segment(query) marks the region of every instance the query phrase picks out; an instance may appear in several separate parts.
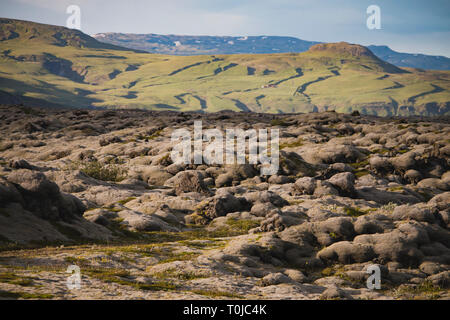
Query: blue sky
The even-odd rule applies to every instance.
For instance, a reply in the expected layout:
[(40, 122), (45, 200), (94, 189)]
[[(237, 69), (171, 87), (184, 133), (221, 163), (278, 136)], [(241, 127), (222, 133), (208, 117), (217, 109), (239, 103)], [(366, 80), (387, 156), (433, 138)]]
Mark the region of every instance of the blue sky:
[[(243, 36), (248, 35), (270, 35), (293, 36), (306, 40), (331, 42), (344, 41), (366, 45), (372, 44), (387, 45), (396, 51), (450, 56), (450, 0), (264, 0), (124, 0), (1, 0), (0, 5), (0, 16), (27, 20), (58, 25), (65, 25), (67, 19), (66, 8), (73, 3), (81, 7), (81, 29), (87, 34), (106, 32), (174, 34)], [(381, 8), (381, 30), (369, 30), (366, 26), (366, 8), (373, 3)]]

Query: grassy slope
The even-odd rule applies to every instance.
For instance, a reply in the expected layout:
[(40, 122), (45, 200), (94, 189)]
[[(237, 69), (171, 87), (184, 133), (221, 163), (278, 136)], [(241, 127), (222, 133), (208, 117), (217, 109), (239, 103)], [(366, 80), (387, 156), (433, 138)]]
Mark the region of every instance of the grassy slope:
[[(357, 56), (345, 52), (311, 51), (298, 54), (222, 55), (210, 56), (169, 56), (141, 53), (102, 44), (89, 37), (67, 29), (25, 22), (14, 22), (15, 32), (19, 37), (11, 37), (11, 32), (3, 32), (7, 24), (3, 24), (1, 37), (11, 39), (0, 41), (0, 90), (13, 94), (76, 107), (96, 106), (107, 107), (169, 108), (186, 111), (191, 110), (217, 111), (224, 109), (272, 112), (304, 112), (331, 108), (346, 112), (357, 109), (370, 113), (385, 115), (395, 113), (436, 113), (450, 108), (450, 71), (426, 71), (410, 70), (404, 73), (381, 61), (370, 56)], [(49, 55), (56, 57), (63, 68), (49, 64)], [(278, 84), (272, 88), (260, 88), (268, 84)]]

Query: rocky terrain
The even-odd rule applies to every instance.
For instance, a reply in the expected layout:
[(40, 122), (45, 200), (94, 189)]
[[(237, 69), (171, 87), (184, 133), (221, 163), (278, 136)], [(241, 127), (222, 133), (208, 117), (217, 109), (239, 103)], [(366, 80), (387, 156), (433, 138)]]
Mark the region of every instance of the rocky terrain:
[[(450, 122), (448, 117), (384, 118), (332, 112), (278, 115), (224, 111), (210, 114), (164, 111), (38, 109), (17, 105), (0, 107), (0, 298), (49, 299), (342, 299), (449, 299), (450, 269)], [(219, 166), (173, 164), (170, 155), (173, 145), (170, 138), (173, 130), (184, 127), (192, 132), (194, 120), (202, 120), (204, 129), (248, 128), (278, 128), (280, 132), (280, 168), (275, 176), (259, 176), (259, 165), (241, 164)], [(381, 290), (370, 290), (366, 287), (367, 267), (375, 264), (381, 269)], [(66, 283), (68, 265), (80, 266), (82, 278), (81, 289), (68, 290)]]

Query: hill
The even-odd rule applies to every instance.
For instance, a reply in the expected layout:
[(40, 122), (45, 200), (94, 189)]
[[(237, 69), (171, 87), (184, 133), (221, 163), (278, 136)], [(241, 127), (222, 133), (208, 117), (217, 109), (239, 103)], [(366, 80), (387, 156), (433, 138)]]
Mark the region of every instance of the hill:
[(381, 60), (365, 47), (348, 43), (328, 44), (317, 44), (307, 51), (302, 53), (175, 56), (137, 52), (113, 45), (103, 43), (78, 31), (65, 28), (9, 19), (0, 19), (1, 44), (0, 61), (0, 102), (52, 106), (161, 109), (210, 112), (225, 110), (282, 113), (320, 111), (333, 109), (343, 113), (358, 110), (363, 113), (381, 115), (409, 115), (414, 114), (433, 115), (448, 114), (450, 110), (450, 71), (429, 71), (399, 68)]
[(67, 46), (79, 48), (106, 49), (131, 51), (138, 52), (139, 50), (116, 46), (111, 44), (100, 42), (78, 30), (65, 28), (58, 26), (49, 25), (14, 19), (0, 18), (0, 41), (14, 40), (19, 41), (24, 41), (27, 45), (42, 44), (58, 46), (63, 47)]
[[(153, 53), (163, 54), (182, 55), (221, 54), (278, 53), (303, 52), (308, 50), (312, 46), (319, 43), (315, 41), (307, 41), (294, 37), (272, 36), (248, 36), (244, 37), (212, 36), (172, 35), (148, 34), (103, 33), (102, 33), (92, 35), (96, 39), (102, 42)], [(429, 70), (450, 70), (450, 58), (423, 54), (403, 53), (397, 52), (386, 46), (378, 46), (372, 45), (368, 47), (377, 57), (398, 67), (419, 68)]]

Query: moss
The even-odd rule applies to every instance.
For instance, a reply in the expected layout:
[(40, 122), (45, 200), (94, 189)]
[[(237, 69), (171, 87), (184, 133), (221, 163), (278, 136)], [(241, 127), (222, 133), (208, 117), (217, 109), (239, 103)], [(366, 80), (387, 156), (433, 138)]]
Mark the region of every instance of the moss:
[(117, 202), (118, 203), (124, 205), (129, 202), (137, 198), (135, 197), (130, 197), (125, 199), (124, 199)]
[(6, 283), (18, 285), (23, 286), (30, 286), (34, 283), (33, 282), (32, 278), (28, 277), (24, 277), (18, 276), (17, 275), (13, 273), (8, 272), (6, 273), (0, 273), (0, 282), (2, 283)]
[(345, 270), (343, 266), (339, 264), (337, 264), (332, 266), (324, 268), (320, 273), (320, 274), (322, 277), (326, 277), (335, 276), (347, 281), (354, 283), (354, 281), (348, 277), (345, 273)]
[(367, 212), (360, 210), (357, 206), (356, 208), (352, 207), (344, 207), (344, 213), (350, 216), (354, 217), (358, 217), (367, 213)]
[(93, 162), (88, 162), (82, 165), (80, 171), (93, 178), (98, 180), (107, 181), (119, 182), (125, 179), (127, 174), (127, 170), (123, 168), (118, 165), (111, 164), (107, 165), (104, 165), (97, 161), (91, 161)]
[(51, 294), (32, 293), (18, 292), (14, 292), (4, 291), (0, 290), (0, 298), (13, 299), (21, 299), (19, 298), (26, 299), (52, 299), (54, 296)]
[(86, 269), (85, 273), (104, 282), (115, 283), (132, 287), (139, 290), (160, 291), (164, 291), (173, 290), (177, 288), (175, 284), (165, 281), (160, 281), (152, 283), (142, 283), (134, 281), (128, 277), (130, 276), (129, 271), (114, 269)]
[(187, 281), (196, 279), (207, 278), (211, 277), (211, 274), (200, 273), (190, 272), (177, 271), (176, 269), (168, 269), (167, 271), (151, 274), (155, 277), (161, 279), (174, 278)]
[(157, 130), (149, 135), (144, 135), (140, 134), (135, 137), (137, 138), (132, 141), (136, 141), (136, 139), (143, 140), (153, 140), (160, 136), (163, 130), (164, 129), (161, 129)]
[(68, 256), (70, 257), (65, 257), (64, 260), (69, 263), (79, 265), (88, 265), (89, 263), (87, 259), (76, 257)]
[[(126, 225), (121, 224), (124, 220), (123, 218), (117, 217), (118, 218), (111, 219), (109, 224), (107, 228), (112, 231), (114, 235), (119, 237), (123, 239), (136, 240), (143, 239), (145, 238), (145, 234), (134, 231), (128, 230)], [(115, 208), (108, 208), (106, 209), (112, 212), (119, 212), (123, 209)]]
[(177, 252), (172, 249), (172, 246), (158, 243), (159, 244), (130, 245), (132, 246), (116, 246), (108, 248), (103, 249), (103, 253), (104, 252), (109, 255), (110, 254), (120, 252), (133, 253), (137, 254), (141, 256), (156, 257), (159, 259), (159, 263), (165, 263), (175, 261), (181, 261), (190, 260), (198, 256), (200, 254), (196, 252)]
[(205, 230), (203, 226), (197, 227), (196, 225), (196, 229), (188, 231), (174, 233), (172, 232), (157, 232), (159, 231), (145, 233), (147, 237), (146, 239), (150, 241), (154, 240), (154, 242), (162, 242), (173, 241), (186, 240), (207, 239), (211, 239), (224, 237), (226, 235), (220, 231), (211, 231)]
[(372, 151), (371, 153), (374, 154), (385, 154), (389, 152), (389, 150), (384, 148), (380, 149), (377, 149)]
[(281, 143), (279, 147), (281, 149), (288, 148), (292, 148), (296, 147), (303, 146), (303, 139), (301, 138), (293, 142), (287, 143)]
[(328, 277), (333, 275), (334, 273), (334, 271), (332, 267), (328, 267), (324, 268), (321, 272), (321, 275), (324, 277)]
[(363, 160), (363, 161), (352, 163), (349, 165), (352, 166), (354, 169), (363, 168), (368, 165), (369, 165), (369, 161), (367, 160)]
[(198, 249), (213, 248), (218, 248), (223, 246), (227, 243), (224, 241), (216, 240), (202, 241), (182, 240), (177, 243)]
[(182, 261), (191, 260), (194, 258), (199, 256), (199, 253), (191, 252), (182, 252), (180, 253), (168, 253), (166, 257), (159, 261), (159, 263), (166, 263), (176, 261)]
[(355, 172), (355, 176), (358, 178), (369, 174), (371, 173), (369, 171), (364, 169), (365, 170), (357, 170), (359, 171)]
[(442, 293), (443, 289), (438, 286), (433, 285), (432, 281), (426, 280), (420, 284), (416, 286), (402, 286), (396, 290), (394, 290), (394, 295), (398, 297), (406, 298), (421, 299), (435, 299), (439, 298), (441, 293)]
[(248, 233), (250, 229), (258, 227), (261, 224), (257, 221), (245, 219), (238, 219), (231, 218), (227, 219), (226, 224), (232, 229), (236, 231), (244, 233)]
[(336, 233), (332, 232), (330, 232), (329, 235), (332, 239), (337, 239), (338, 237)]

